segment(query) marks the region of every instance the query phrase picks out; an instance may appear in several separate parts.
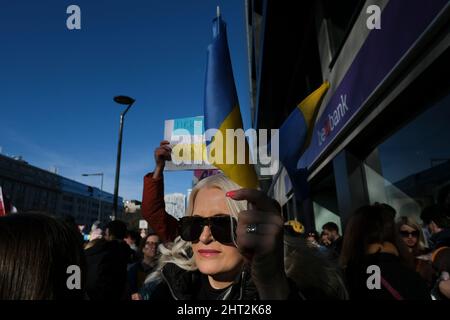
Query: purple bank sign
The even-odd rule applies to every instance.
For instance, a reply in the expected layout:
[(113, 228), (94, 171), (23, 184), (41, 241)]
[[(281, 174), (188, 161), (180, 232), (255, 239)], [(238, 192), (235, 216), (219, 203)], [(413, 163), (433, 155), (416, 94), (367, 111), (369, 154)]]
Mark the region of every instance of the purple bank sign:
[(347, 72), (328, 103), (315, 125), (310, 146), (300, 160), (301, 166), (309, 166), (314, 163), (336, 137), (348, 124), (387, 76), (394, 70), (396, 66), (439, 14), (449, 7), (449, 0), (412, 0), (406, 1), (390, 0), (382, 12), (381, 17), (381, 29), (375, 29), (371, 31)]

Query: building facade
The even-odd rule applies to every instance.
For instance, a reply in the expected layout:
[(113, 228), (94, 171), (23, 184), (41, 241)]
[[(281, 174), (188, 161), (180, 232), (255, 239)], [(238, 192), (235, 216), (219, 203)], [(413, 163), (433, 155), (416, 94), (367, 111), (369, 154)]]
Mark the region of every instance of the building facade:
[(267, 190), (274, 190), (273, 195), (282, 203), (284, 216), (289, 219), (298, 218), (310, 229), (319, 229), (326, 221), (336, 221), (343, 229), (353, 211), (362, 205), (380, 202), (391, 204), (399, 214), (418, 218), (424, 208), (439, 201), (450, 184), (450, 127), (447, 123), (450, 118), (450, 83), (448, 69), (450, 39), (449, 32), (450, 11), (448, 0), (427, 1), (414, 0), (405, 2), (392, 0), (350, 1), (305, 1), (293, 3), (262, 0), (246, 0), (249, 65), (252, 104), (251, 109), (253, 128), (276, 129), (280, 126), (297, 104), (326, 80), (330, 81), (330, 87), (321, 105), (310, 139), (310, 145), (298, 161), (298, 168), (307, 168), (310, 193), (302, 203), (293, 197), (292, 187), (286, 172), (282, 172), (274, 180), (265, 178), (262, 185)]
[[(109, 220), (112, 210), (113, 195), (103, 191), (95, 187), (89, 186), (42, 169), (33, 166), (24, 161), (11, 158), (4, 155), (0, 155), (0, 186), (2, 186), (3, 193), (9, 197), (19, 213), (24, 212), (38, 212), (45, 213), (57, 216), (69, 215), (73, 216), (78, 224), (90, 224), (97, 220)], [(119, 211), (121, 215), (123, 211), (122, 198), (119, 198)]]

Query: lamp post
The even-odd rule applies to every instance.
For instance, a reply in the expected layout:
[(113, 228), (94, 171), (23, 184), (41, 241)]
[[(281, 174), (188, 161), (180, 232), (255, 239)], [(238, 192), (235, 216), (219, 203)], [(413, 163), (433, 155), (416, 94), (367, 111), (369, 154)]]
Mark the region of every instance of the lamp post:
[(119, 137), (117, 155), (116, 167), (115, 182), (114, 190), (113, 205), (112, 220), (115, 220), (117, 216), (118, 200), (118, 191), (119, 185), (120, 167), (121, 155), (122, 141), (122, 137), (124, 118), (126, 114), (131, 107), (135, 101), (134, 99), (127, 96), (117, 96), (113, 98), (115, 102), (122, 105), (127, 105), (127, 108), (121, 113), (120, 118), (120, 122)]
[[(81, 175), (84, 176), (101, 176), (101, 184), (100, 188), (101, 192), (103, 192), (103, 182), (104, 174), (102, 171), (101, 173), (83, 174)], [(101, 217), (101, 213), (102, 203), (101, 199), (102, 193), (101, 194), (99, 198), (99, 204), (98, 215), (97, 220), (100, 221)]]

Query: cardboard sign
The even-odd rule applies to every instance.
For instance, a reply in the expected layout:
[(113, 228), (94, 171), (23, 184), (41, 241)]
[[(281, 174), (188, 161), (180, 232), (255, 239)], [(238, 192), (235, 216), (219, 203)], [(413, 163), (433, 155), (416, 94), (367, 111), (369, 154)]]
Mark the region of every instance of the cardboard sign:
[(139, 229), (148, 229), (148, 222), (145, 220), (139, 220)]
[(195, 117), (192, 117), (168, 120), (165, 121), (164, 135), (164, 139), (170, 142), (172, 149), (172, 161), (167, 161), (166, 163), (165, 170), (171, 171), (182, 170), (214, 169), (216, 168), (207, 162), (206, 151), (206, 145), (204, 135), (204, 120), (203, 116), (199, 116)]

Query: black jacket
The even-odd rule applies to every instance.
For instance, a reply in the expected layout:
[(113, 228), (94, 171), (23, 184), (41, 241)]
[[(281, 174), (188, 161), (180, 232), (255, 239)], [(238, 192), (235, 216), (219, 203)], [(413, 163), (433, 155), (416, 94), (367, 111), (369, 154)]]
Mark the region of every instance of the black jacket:
[[(162, 281), (154, 288), (148, 300), (197, 300), (202, 282), (202, 274), (198, 271), (185, 271), (173, 263), (167, 263), (164, 267), (161, 272)], [(258, 292), (252, 280), (248, 269), (244, 269), (239, 275), (233, 284), (220, 295), (217, 300), (259, 300)], [(291, 294), (289, 299), (295, 299), (300, 300), (302, 296), (293, 282), (289, 280), (291, 288)]]
[[(347, 282), (350, 295), (350, 299), (363, 300), (393, 300), (397, 299), (387, 287), (393, 288), (400, 296), (404, 300), (430, 300), (431, 298), (426, 284), (418, 273), (404, 265), (399, 257), (388, 253), (374, 253), (366, 256), (364, 263), (358, 266), (350, 263), (345, 272)], [(367, 283), (368, 279), (373, 273), (368, 272), (368, 266), (378, 266), (380, 270), (382, 280), (380, 289), (369, 289)]]
[[(202, 274), (198, 271), (186, 271), (175, 265), (177, 264), (169, 263), (164, 266), (161, 272), (162, 281), (158, 284), (151, 295), (150, 300), (196, 300), (200, 287), (202, 284), (201, 278)], [(254, 300), (258, 299), (257, 292), (248, 272), (244, 270), (234, 284), (221, 294), (218, 300)]]
[(88, 296), (91, 300), (116, 300), (127, 299), (126, 292), (127, 286), (127, 264), (131, 261), (132, 250), (125, 242), (116, 240), (110, 241), (102, 240), (85, 251), (87, 270), (86, 289)]

